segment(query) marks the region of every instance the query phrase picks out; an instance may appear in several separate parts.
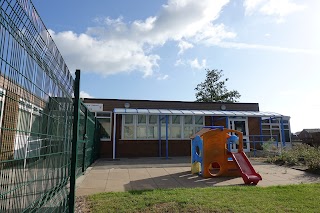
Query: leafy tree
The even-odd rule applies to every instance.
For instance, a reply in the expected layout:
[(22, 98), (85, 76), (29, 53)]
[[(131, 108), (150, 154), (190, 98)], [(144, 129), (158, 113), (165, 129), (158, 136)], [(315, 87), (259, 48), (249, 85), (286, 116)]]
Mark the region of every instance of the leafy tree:
[(220, 71), (216, 69), (211, 70), (207, 69), (207, 72), (205, 81), (197, 85), (196, 89), (195, 87), (196, 93), (196, 102), (237, 102), (237, 101), (241, 96), (239, 92), (235, 90), (229, 91), (228, 90), (225, 84), (228, 80), (228, 78), (224, 79), (225, 80), (221, 79), (223, 75), (221, 69)]

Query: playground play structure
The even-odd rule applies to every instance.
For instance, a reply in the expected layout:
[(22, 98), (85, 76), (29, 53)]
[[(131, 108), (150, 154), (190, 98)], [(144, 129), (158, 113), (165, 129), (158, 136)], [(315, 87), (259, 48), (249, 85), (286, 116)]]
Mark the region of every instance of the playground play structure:
[[(251, 184), (256, 185), (262, 178), (254, 169), (252, 165), (243, 150), (243, 136), (242, 132), (230, 129), (223, 128), (222, 126), (213, 126), (209, 127), (205, 127), (201, 130), (192, 138), (191, 149), (191, 170), (192, 174), (198, 174), (205, 178), (221, 176), (241, 176), (243, 179), (245, 184)], [(234, 142), (238, 145), (238, 152), (231, 152), (231, 146)]]

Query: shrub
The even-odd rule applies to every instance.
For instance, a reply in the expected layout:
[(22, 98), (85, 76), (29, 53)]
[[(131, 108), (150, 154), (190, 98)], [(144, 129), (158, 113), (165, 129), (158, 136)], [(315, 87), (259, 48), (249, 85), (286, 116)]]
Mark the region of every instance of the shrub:
[(268, 162), (279, 164), (282, 164), (290, 166), (297, 165), (303, 165), (307, 166), (308, 170), (313, 172), (316, 173), (320, 174), (320, 148), (318, 147), (319, 148), (312, 147), (306, 144), (301, 144), (294, 146), (292, 149), (283, 151), (281, 155), (268, 159)]

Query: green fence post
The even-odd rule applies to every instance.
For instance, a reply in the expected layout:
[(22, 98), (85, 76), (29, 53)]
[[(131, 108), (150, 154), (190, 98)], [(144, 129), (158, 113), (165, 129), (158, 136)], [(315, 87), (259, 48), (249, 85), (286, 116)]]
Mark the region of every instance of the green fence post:
[(80, 70), (76, 70), (75, 86), (74, 91), (74, 111), (73, 132), (72, 146), (71, 167), (70, 185), (69, 204), (69, 213), (73, 213), (74, 212), (75, 204), (75, 196), (76, 178), (77, 158), (77, 153), (78, 145), (77, 147), (78, 137), (79, 118), (79, 114), (80, 92)]
[(100, 141), (99, 132), (100, 130), (99, 125), (98, 121), (99, 122), (97, 118), (95, 117), (94, 135), (94, 160), (98, 159), (99, 155), (98, 151), (100, 147), (97, 146), (100, 145)]
[[(85, 115), (84, 132), (83, 139), (82, 139), (84, 144), (83, 147), (83, 160), (82, 169), (82, 173), (84, 173), (87, 167), (86, 164), (86, 156), (87, 158), (86, 153), (88, 136), (87, 131), (88, 115), (88, 110), (89, 109), (85, 108)], [(81, 104), (83, 104), (82, 101)]]

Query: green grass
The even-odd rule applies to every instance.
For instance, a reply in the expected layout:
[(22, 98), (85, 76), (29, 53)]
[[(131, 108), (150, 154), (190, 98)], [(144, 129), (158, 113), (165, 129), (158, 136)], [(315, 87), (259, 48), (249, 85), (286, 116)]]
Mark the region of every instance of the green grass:
[(300, 184), (298, 185), (275, 186), (269, 187), (239, 186), (221, 187), (195, 188), (183, 188), (179, 189), (135, 191), (112, 193), (104, 193), (92, 195), (87, 198), (90, 204), (93, 212), (184, 212), (305, 212), (319, 212), (320, 206), (320, 184)]

